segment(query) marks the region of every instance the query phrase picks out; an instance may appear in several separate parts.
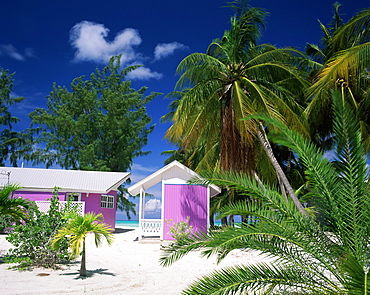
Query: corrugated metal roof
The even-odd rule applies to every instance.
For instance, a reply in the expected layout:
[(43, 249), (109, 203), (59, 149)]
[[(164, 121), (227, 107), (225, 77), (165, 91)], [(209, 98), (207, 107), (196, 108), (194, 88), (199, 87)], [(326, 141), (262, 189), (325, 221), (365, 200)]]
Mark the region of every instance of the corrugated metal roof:
[[(185, 181), (187, 181), (194, 177), (200, 177), (197, 173), (177, 161), (174, 161), (169, 164), (153, 173), (140, 181), (133, 185), (128, 188), (129, 193), (133, 195), (138, 195), (141, 188), (146, 190), (163, 180), (174, 179), (179, 178)], [(216, 195), (221, 192), (220, 188), (214, 185), (210, 185), (211, 189), (211, 196)]]
[(24, 189), (41, 190), (51, 190), (55, 187), (60, 187), (62, 191), (97, 192), (100, 193), (115, 190), (129, 177), (130, 173), (124, 172), (111, 172), (89, 171), (72, 170), (52, 169), (26, 168), (0, 167), (0, 185), (2, 186), (8, 183), (8, 178), (10, 183), (21, 185)]

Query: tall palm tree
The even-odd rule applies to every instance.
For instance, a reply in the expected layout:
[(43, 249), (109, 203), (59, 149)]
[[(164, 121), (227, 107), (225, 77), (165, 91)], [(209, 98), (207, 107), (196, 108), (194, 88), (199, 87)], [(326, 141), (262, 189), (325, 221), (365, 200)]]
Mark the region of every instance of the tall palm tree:
[(17, 224), (23, 220), (27, 218), (28, 209), (29, 209), (33, 206), (33, 202), (29, 201), (28, 199), (24, 199), (20, 197), (13, 197), (11, 196), (14, 191), (21, 189), (21, 186), (15, 184), (11, 184), (3, 187), (0, 191), (0, 216), (8, 216)]
[(68, 238), (72, 252), (72, 257), (76, 258), (82, 254), (80, 273), (81, 276), (86, 276), (86, 242), (85, 242), (87, 234), (91, 233), (94, 234), (94, 239), (96, 247), (99, 247), (101, 245), (103, 236), (105, 238), (109, 245), (111, 245), (113, 241), (112, 228), (105, 224), (99, 222), (103, 222), (103, 217), (102, 213), (96, 214), (90, 212), (82, 216), (77, 214), (73, 214), (69, 219), (64, 227), (59, 230), (57, 234), (54, 238), (52, 242), (52, 248), (56, 250), (58, 249), (62, 240), (66, 237)]
[[(218, 163), (221, 171), (233, 171), (246, 172), (253, 176), (258, 169), (262, 170), (265, 166), (256, 167), (256, 153), (261, 148), (257, 143), (257, 134), (265, 131), (255, 120), (243, 121), (241, 119), (256, 112), (265, 112), (286, 122), (291, 126), (304, 132), (305, 128), (304, 121), (300, 116), (302, 109), (297, 101), (303, 97), (303, 89), (307, 84), (296, 68), (291, 66), (296, 62), (296, 55), (301, 54), (293, 49), (280, 49), (268, 44), (257, 45), (257, 41), (264, 26), (264, 19), (266, 12), (262, 9), (248, 6), (246, 1), (239, 0), (230, 3), (236, 14), (231, 19), (231, 29), (225, 32), (223, 38), (215, 40), (210, 44), (206, 54), (200, 53), (194, 53), (186, 57), (179, 65), (177, 71), (181, 76), (177, 84), (177, 88), (190, 88), (183, 95), (173, 116), (173, 124), (166, 133), (166, 137), (186, 150), (191, 150), (200, 145), (205, 148), (204, 155), (213, 154), (217, 150), (219, 162), (214, 161), (210, 163)], [(297, 206), (301, 206), (290, 189), (290, 196), (295, 198)]]
[[(270, 119), (265, 116), (253, 116), (277, 125), (281, 132), (276, 140), (281, 144), (289, 146), (302, 159), (308, 179), (310, 192), (317, 201), (317, 210), (322, 219), (308, 218), (299, 214), (293, 203), (283, 201), (277, 189), (269, 187), (240, 174), (232, 173), (213, 176), (208, 180), (220, 186), (231, 186), (240, 191), (253, 196), (257, 202), (235, 204), (223, 209), (222, 215), (237, 214), (253, 215), (258, 221), (252, 225), (244, 224), (239, 228), (227, 228), (207, 234), (200, 234), (180, 243), (176, 243), (168, 248), (166, 254), (161, 260), (163, 265), (169, 265), (189, 252), (196, 249), (203, 249), (203, 254), (207, 257), (215, 253), (220, 261), (234, 249), (248, 250), (254, 249), (276, 260), (272, 263), (243, 264), (219, 270), (205, 276), (188, 287), (183, 294), (370, 294), (370, 279), (369, 275), (370, 263), (370, 198), (368, 184), (367, 158), (363, 148), (359, 123), (354, 118), (341, 94), (335, 93), (334, 98), (334, 126), (336, 134), (336, 162), (330, 162), (312, 142), (291, 130), (276, 120)], [(267, 205), (261, 208), (259, 201)]]

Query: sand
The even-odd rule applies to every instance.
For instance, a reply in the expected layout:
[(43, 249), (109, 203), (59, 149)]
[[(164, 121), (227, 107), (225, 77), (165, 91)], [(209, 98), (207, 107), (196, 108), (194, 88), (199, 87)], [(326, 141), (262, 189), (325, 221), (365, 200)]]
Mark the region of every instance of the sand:
[[(263, 258), (255, 251), (242, 252), (237, 250), (233, 251), (218, 266), (215, 257), (208, 259), (201, 257), (199, 251), (193, 252), (168, 267), (160, 267), (159, 260), (163, 253), (160, 242), (141, 243), (134, 241), (138, 234), (137, 229), (121, 227), (117, 229), (118, 232), (114, 234), (115, 238), (113, 245), (109, 246), (105, 243), (100, 247), (96, 248), (91, 237), (88, 237), (86, 250), (87, 256), (86, 265), (89, 275), (85, 278), (79, 277), (80, 258), (68, 265), (62, 265), (60, 270), (42, 269), (38, 268), (28, 271), (8, 270), (9, 264), (0, 263), (0, 294), (4, 295), (29, 294), (117, 294), (144, 295), (174, 295), (179, 294), (195, 279), (220, 267), (244, 263), (255, 263)], [(11, 245), (5, 239), (6, 235), (0, 235), (0, 256), (3, 256)]]

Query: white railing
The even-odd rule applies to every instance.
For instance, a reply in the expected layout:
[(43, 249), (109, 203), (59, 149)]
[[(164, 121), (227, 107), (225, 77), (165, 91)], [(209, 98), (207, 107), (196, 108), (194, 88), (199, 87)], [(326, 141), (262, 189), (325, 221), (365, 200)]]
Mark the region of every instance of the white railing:
[[(73, 202), (69, 202), (71, 209), (75, 209), (78, 214), (82, 216), (83, 214), (84, 216), (85, 208), (85, 202), (77, 201), (71, 201)], [(36, 201), (34, 202), (37, 204), (39, 211), (47, 213), (50, 208), (51, 201)], [(65, 208), (68, 203), (67, 201), (59, 201), (60, 207), (61, 210)]]
[(161, 236), (162, 228), (162, 223), (160, 219), (142, 219), (139, 226), (140, 226), (140, 231), (142, 236)]

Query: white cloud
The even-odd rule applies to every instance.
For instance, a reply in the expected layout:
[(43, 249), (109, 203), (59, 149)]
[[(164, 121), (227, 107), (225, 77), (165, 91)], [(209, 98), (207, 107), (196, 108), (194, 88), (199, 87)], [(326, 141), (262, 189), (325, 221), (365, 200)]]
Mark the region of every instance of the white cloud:
[(76, 61), (93, 61), (103, 63), (107, 63), (112, 56), (115, 55), (122, 54), (122, 64), (126, 65), (135, 63), (141, 59), (141, 55), (135, 52), (134, 47), (141, 44), (142, 40), (137, 30), (131, 28), (127, 28), (117, 34), (112, 42), (107, 40), (109, 29), (102, 24), (87, 21), (83, 21), (77, 24), (70, 30), (70, 41), (73, 47), (77, 49), (74, 59)]
[(3, 55), (7, 55), (14, 59), (21, 61), (22, 61), (25, 59), (23, 55), (19, 53), (17, 49), (11, 44), (7, 44), (9, 45), (1, 45), (0, 48), (0, 54)]
[(159, 169), (161, 167), (145, 166), (138, 164), (133, 164), (131, 168), (131, 173), (130, 177), (131, 181), (131, 184), (133, 184), (139, 181), (140, 181), (146, 177)]
[(26, 48), (24, 51), (26, 57), (35, 57), (34, 50), (31, 48)]
[(188, 47), (180, 43), (176, 42), (171, 42), (173, 43), (165, 43), (159, 44), (155, 47), (154, 54), (155, 60), (159, 60), (164, 58), (174, 53), (175, 50), (182, 50), (188, 48)]
[(132, 80), (137, 79), (144, 80), (148, 80), (152, 78), (157, 79), (161, 79), (163, 75), (160, 73), (151, 71), (149, 68), (145, 67), (141, 67), (132, 71), (127, 74), (127, 78)]
[[(143, 61), (148, 59), (138, 52), (135, 48), (143, 42), (138, 31), (132, 28), (127, 28), (116, 34), (112, 41), (108, 40), (109, 30), (102, 24), (87, 21), (83, 21), (74, 25), (70, 32), (70, 43), (76, 50), (74, 58), (74, 62), (88, 61), (92, 61), (106, 64), (112, 56), (122, 54), (121, 63), (124, 68), (131, 65), (143, 64)], [(154, 60), (160, 60), (172, 54), (176, 50), (187, 48), (186, 46), (177, 42), (167, 43), (158, 44), (154, 51)], [(127, 78), (132, 80), (137, 79), (145, 80), (152, 79), (161, 79), (163, 75), (146, 67), (141, 67), (127, 74)]]
[(133, 170), (141, 171), (146, 172), (154, 172), (159, 169), (158, 167), (148, 166), (144, 166), (140, 164), (133, 164), (131, 168)]
[(152, 213), (156, 212), (160, 212), (161, 208), (161, 200), (153, 198), (147, 201), (144, 206), (144, 211), (147, 213), (151, 212)]
[(6, 44), (8, 45), (0, 45), (0, 56), (3, 55), (9, 56), (10, 57), (14, 59), (19, 61), (23, 61), (27, 58), (31, 58), (35, 57), (34, 52), (35, 51), (31, 48), (28, 48), (24, 49), (24, 53), (23, 54), (19, 52), (20, 51), (11, 44)]

